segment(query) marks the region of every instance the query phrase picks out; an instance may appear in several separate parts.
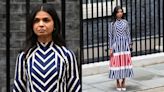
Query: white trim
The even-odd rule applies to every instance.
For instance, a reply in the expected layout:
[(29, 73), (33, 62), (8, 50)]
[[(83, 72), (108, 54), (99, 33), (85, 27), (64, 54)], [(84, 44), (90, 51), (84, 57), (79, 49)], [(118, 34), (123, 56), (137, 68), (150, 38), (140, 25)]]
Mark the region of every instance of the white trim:
[(131, 65), (127, 66), (123, 66), (119, 67), (109, 67), (110, 70), (119, 70), (122, 69), (120, 70), (125, 69), (132, 69), (133, 66)]
[(126, 54), (131, 54), (131, 52), (130, 51), (127, 51), (123, 52), (113, 53), (114, 57), (115, 56)]

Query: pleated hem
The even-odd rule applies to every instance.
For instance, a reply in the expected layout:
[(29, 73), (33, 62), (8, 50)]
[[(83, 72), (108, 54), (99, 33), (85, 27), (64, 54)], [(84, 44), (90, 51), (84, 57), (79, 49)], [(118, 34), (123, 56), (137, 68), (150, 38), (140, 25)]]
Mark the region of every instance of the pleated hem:
[(120, 79), (129, 77), (133, 77), (134, 76), (133, 71), (133, 69), (121, 69), (119, 70), (110, 70), (109, 73), (109, 78), (112, 79)]

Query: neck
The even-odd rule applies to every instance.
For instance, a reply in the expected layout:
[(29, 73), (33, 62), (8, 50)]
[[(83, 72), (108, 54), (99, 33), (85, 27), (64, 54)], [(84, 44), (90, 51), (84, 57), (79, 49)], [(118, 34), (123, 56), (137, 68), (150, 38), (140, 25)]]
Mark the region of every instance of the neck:
[(38, 37), (38, 41), (42, 43), (50, 43), (48, 42), (52, 41), (52, 37)]
[(117, 18), (117, 20), (121, 20), (123, 18)]

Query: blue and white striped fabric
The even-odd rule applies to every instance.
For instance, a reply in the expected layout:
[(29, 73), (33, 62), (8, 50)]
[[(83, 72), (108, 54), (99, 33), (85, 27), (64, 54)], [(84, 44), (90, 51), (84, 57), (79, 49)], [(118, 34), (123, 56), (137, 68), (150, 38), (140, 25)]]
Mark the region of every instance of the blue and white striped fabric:
[(113, 54), (110, 57), (109, 76), (109, 78), (114, 79), (120, 79), (128, 77), (132, 77), (134, 75), (133, 72), (132, 65), (131, 54), (130, 49), (131, 39), (130, 35), (128, 22), (124, 19), (119, 19), (121, 20), (116, 20), (116, 21), (111, 23), (109, 29), (110, 27), (109, 32), (109, 45), (110, 47), (108, 48), (112, 49)]
[(15, 75), (13, 92), (79, 92), (81, 88), (78, 70), (76, 58), (73, 52), (69, 50), (64, 47), (59, 47), (52, 42), (45, 45), (42, 43), (37, 43), (37, 46), (28, 57), (26, 63), (24, 59), (25, 57), (24, 52), (20, 53), (17, 58), (16, 64)]
[(109, 31), (108, 35), (109, 39), (109, 48), (113, 49), (114, 53), (115, 52), (130, 51), (129, 45), (131, 44), (131, 41), (129, 27), (128, 22), (124, 19), (120, 19), (122, 20), (117, 20), (113, 23), (114, 22), (110, 23), (109, 27)]

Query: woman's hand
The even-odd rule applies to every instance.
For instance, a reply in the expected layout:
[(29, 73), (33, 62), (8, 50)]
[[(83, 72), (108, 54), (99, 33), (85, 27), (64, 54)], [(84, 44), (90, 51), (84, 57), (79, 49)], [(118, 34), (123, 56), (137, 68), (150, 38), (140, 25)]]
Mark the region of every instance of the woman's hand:
[(113, 50), (111, 48), (110, 50), (110, 55), (114, 54), (113, 53)]
[(129, 45), (130, 51), (132, 51), (133, 50), (132, 45), (132, 44)]
[(132, 48), (132, 46), (133, 45), (129, 44), (129, 48)]

